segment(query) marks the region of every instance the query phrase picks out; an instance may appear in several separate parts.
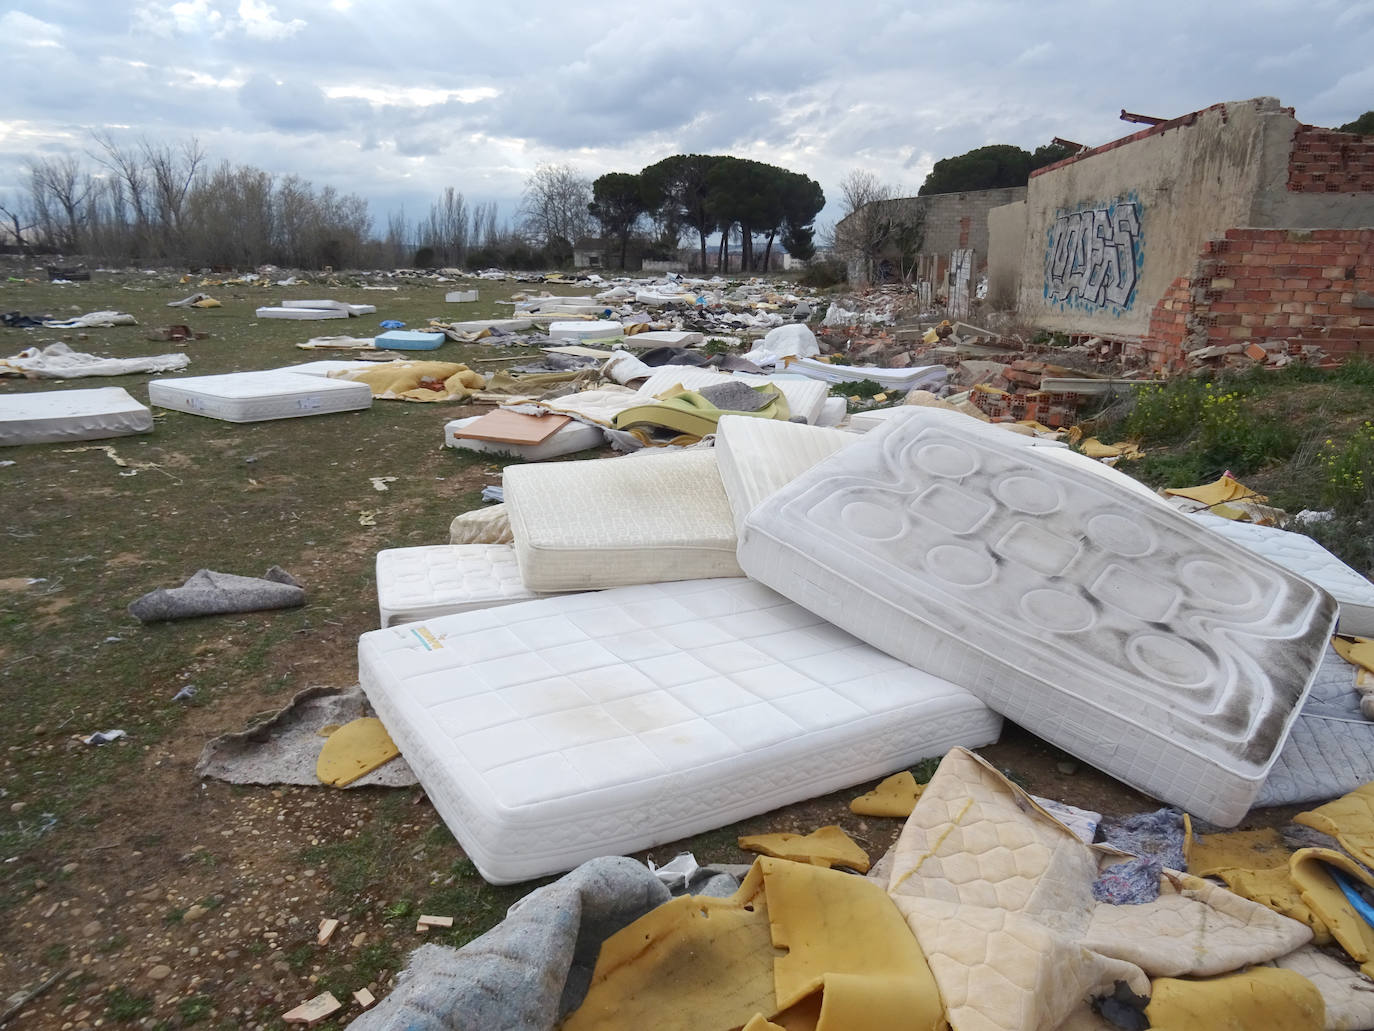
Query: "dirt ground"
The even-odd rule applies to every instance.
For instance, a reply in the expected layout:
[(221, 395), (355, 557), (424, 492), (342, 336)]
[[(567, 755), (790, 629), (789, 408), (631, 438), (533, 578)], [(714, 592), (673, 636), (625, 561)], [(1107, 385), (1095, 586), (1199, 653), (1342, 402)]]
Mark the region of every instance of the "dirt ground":
[[(196, 778), (193, 767), (206, 741), (280, 707), (304, 687), (356, 683), (355, 638), (377, 625), (373, 556), (382, 548), (445, 542), (451, 516), (478, 505), (481, 486), (499, 481), (499, 466), (442, 447), (442, 424), (477, 408), (379, 401), (370, 411), (243, 426), (161, 411), (153, 434), (109, 441), (126, 466), (84, 443), (4, 448), (0, 473), (0, 704), (0, 1002), (46, 984), (6, 1027), (67, 1029), (103, 1026), (277, 1028), (283, 1012), (328, 988), (347, 1005), (326, 1027), (341, 1027), (358, 1012), (350, 993), (364, 987), (384, 996), (409, 950), (427, 939), (461, 945), (490, 926), (532, 885), (498, 888), (483, 883), (419, 789), (242, 788)], [(187, 375), (271, 367), (317, 358), (292, 346), (316, 333), (372, 332), (381, 317), (417, 323), (458, 310), (443, 303), (443, 290), (478, 285), (485, 315), (517, 285), (402, 283), (396, 292), (363, 293), (360, 280), (322, 281), (289, 289), (178, 282), (174, 275), (96, 274), (95, 282), (64, 287), (22, 280), (0, 284), (0, 310), (63, 315), (110, 308), (133, 312), (140, 326), (77, 332), (0, 329), (2, 353), (63, 338), (75, 349), (125, 357), (182, 348), (194, 358)], [(300, 609), (141, 626), (124, 609), (144, 591), (178, 584), (200, 567), (257, 576), (275, 563), (306, 584), (310, 603)], [(1114, 815), (1153, 809), (1157, 804), (1010, 725), (1000, 742), (981, 753), (1034, 793)], [(857, 818), (846, 807), (868, 784), (650, 850), (658, 862), (689, 849), (702, 861), (748, 862), (734, 843), (738, 834), (842, 825), (876, 858), (895, 840), (901, 821)], [(259, 323), (252, 314), (258, 304), (318, 295), (378, 303), (378, 315), (346, 323)], [(145, 401), (147, 375), (58, 383), (0, 380), (0, 393), (121, 385)], [(212, 336), (182, 345), (149, 342), (148, 328), (184, 321)], [(219, 310), (167, 309), (165, 303), (201, 289), (224, 302)], [(414, 930), (417, 913), (453, 915), (454, 929), (424, 938)], [(446, 345), (444, 359), (473, 361), (505, 353)], [(100, 747), (82, 744), (80, 735), (121, 728), (128, 736)], [(315, 944), (318, 922), (331, 916), (343, 922), (327, 946)], [(1292, 811), (1270, 810), (1254, 825), (1283, 823)], [(372, 489), (373, 476), (397, 476), (385, 493)], [(196, 688), (190, 703), (171, 700), (186, 685)]]

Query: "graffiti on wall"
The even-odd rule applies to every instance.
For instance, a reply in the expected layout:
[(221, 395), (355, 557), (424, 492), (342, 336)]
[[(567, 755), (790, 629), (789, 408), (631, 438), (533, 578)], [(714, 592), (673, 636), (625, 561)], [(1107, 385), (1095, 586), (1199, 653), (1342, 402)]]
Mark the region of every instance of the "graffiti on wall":
[(1045, 272), (1045, 297), (1056, 304), (1088, 311), (1109, 310), (1119, 314), (1131, 309), (1143, 266), (1143, 241), (1141, 229), (1141, 204), (1132, 196), (1105, 205), (1070, 211), (1060, 210), (1048, 233)]

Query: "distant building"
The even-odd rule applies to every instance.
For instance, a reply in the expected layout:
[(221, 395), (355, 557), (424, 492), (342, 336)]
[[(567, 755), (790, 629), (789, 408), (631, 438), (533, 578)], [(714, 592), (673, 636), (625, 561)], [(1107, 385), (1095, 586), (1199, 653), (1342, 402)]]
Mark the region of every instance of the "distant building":
[(576, 241), (573, 246), (573, 262), (575, 268), (597, 268), (606, 266), (605, 254), (607, 249), (606, 241), (597, 238), (583, 237)]

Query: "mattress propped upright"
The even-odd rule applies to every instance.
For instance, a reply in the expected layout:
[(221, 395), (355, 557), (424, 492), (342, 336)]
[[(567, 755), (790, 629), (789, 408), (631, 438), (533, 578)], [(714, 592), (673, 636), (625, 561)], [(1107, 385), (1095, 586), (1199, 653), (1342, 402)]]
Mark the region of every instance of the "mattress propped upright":
[(559, 872), (595, 856), (624, 854), (724, 825), (757, 813), (884, 775), (959, 745), (975, 747), (997, 739), (1001, 719), (964, 690), (879, 652), (756, 583), (739, 578), (655, 584), (552, 598), (427, 620), (364, 634), (359, 641), (359, 682), (444, 820), (484, 877), (497, 884)]
[(1334, 600), (1314, 585), (1093, 471), (1047, 455), (1021, 438), (956, 413), (914, 408), (809, 470), (756, 508), (745, 522), (738, 556), (746, 573), (894, 656), (965, 686), (999, 712), (1116, 778), (1218, 824), (1235, 825), (1250, 808), (1306, 696), (1337, 615)]

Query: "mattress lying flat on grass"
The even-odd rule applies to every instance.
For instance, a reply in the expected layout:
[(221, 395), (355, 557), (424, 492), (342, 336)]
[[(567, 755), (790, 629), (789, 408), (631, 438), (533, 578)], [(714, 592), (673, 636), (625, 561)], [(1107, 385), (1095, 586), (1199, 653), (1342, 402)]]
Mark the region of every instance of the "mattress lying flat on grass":
[(0, 446), (102, 439), (150, 432), (153, 428), (153, 417), (150, 410), (120, 387), (42, 391), (0, 396)]
[(596, 856), (630, 853), (894, 772), (957, 745), (975, 747), (997, 739), (1001, 720), (966, 691), (878, 652), (756, 583), (737, 578), (648, 585), (557, 597), (403, 625), (362, 635), (359, 644), (360, 681), (370, 701), (446, 823), (485, 878), (507, 884), (564, 870)]
[(887, 652), (966, 687), (1008, 718), (1112, 776), (1214, 823), (1231, 827), (1249, 811), (1303, 703), (1335, 622), (1336, 604), (1323, 590), (1096, 472), (1048, 455), (1025, 439), (949, 411), (914, 408), (810, 469), (755, 508), (745, 521), (738, 556), (746, 573)]
[(310, 416), (370, 408), (372, 401), (371, 388), (363, 383), (269, 370), (200, 377), (173, 378), (152, 380), (148, 386), (151, 403), (160, 407), (232, 422), (251, 422)]
[(523, 587), (513, 548), (507, 544), (472, 544), (425, 546), (382, 550), (376, 554), (376, 574), (380, 623), (382, 627), (455, 613), (531, 600), (540, 596)]

